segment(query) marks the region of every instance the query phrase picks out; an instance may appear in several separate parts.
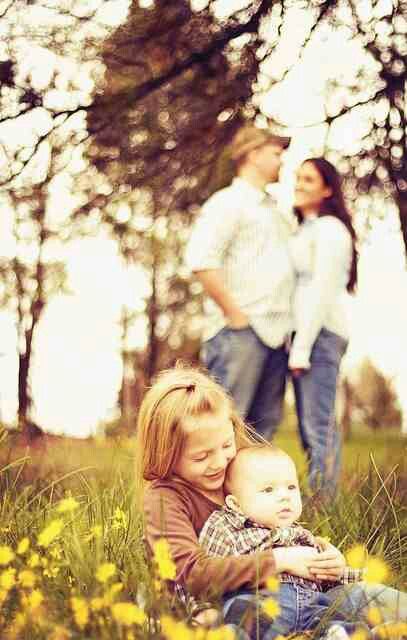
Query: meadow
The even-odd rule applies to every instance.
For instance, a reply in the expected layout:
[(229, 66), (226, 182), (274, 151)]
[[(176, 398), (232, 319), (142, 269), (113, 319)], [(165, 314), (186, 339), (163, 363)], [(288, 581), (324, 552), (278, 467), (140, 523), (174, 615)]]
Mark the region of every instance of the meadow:
[[(206, 630), (189, 626), (181, 609), (176, 607), (165, 586), (165, 578), (172, 576), (173, 566), (165, 544), (155, 550), (155, 557), (147, 563), (144, 552), (142, 521), (139, 506), (139, 496), (133, 481), (134, 442), (131, 438), (78, 440), (48, 436), (30, 447), (3, 431), (0, 446), (0, 637), (6, 639), (38, 640), (167, 638), (171, 640), (229, 640), (232, 636), (228, 628)], [(407, 438), (391, 430), (369, 431), (359, 426), (345, 445), (342, 489), (336, 500), (327, 506), (306, 497), (303, 523), (320, 535), (326, 536), (344, 552), (360, 544), (369, 550), (369, 557), (378, 560), (379, 574), (390, 584), (405, 589), (407, 582), (407, 487), (406, 460)], [(289, 451), (304, 471), (305, 463), (294, 426), (289, 419), (276, 438), (277, 444)]]

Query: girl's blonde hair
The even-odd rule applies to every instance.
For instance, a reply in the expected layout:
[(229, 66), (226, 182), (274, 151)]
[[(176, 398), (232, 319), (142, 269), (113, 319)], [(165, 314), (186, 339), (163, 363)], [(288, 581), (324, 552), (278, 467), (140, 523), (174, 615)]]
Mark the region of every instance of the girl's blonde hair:
[(138, 486), (141, 490), (146, 481), (169, 478), (184, 446), (186, 434), (183, 428), (183, 421), (187, 418), (197, 417), (207, 413), (217, 413), (223, 410), (229, 412), (231, 421), (234, 427), (237, 447), (249, 446), (259, 441), (259, 436), (246, 425), (235, 409), (232, 400), (221, 386), (206, 374), (194, 368), (179, 363), (172, 369), (162, 371), (144, 397), (140, 407), (137, 422), (136, 451), (136, 478)]

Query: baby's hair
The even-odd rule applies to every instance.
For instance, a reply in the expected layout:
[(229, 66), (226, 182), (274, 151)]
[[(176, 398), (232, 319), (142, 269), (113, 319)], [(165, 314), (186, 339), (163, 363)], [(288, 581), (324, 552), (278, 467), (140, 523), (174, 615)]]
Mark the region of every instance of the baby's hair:
[[(267, 442), (259, 442), (249, 447), (241, 447), (234, 458), (229, 465), (226, 471), (225, 482), (225, 489), (227, 493), (233, 493), (234, 478), (233, 473), (238, 470), (241, 464), (259, 456), (285, 457), (292, 461), (290, 456), (282, 449)], [(236, 474), (240, 477), (241, 473)]]
[(205, 373), (195, 368), (178, 363), (174, 368), (162, 371), (156, 378), (142, 400), (137, 420), (136, 455), (136, 480), (141, 491), (145, 481), (169, 478), (178, 460), (183, 448), (186, 434), (183, 424), (186, 420), (206, 414), (213, 414), (223, 410), (229, 413), (234, 428), (237, 447), (247, 447), (260, 440), (244, 422), (235, 409), (231, 399), (222, 387)]

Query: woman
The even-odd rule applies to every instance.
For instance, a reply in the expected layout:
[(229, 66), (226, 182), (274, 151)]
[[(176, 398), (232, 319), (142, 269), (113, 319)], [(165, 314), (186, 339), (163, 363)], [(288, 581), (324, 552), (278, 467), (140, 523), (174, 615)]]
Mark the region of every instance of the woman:
[(335, 420), (335, 402), (339, 365), (347, 347), (348, 331), (345, 311), (347, 294), (354, 291), (357, 280), (357, 265), (356, 238), (350, 215), (345, 204), (339, 174), (333, 165), (323, 158), (313, 158), (305, 161), (298, 171), (295, 195), (295, 213), (299, 222), (298, 233), (290, 240), (289, 249), (297, 277), (297, 284), (294, 300), (294, 313), (295, 331), (289, 357), (289, 367), (293, 378), (300, 433), (303, 445), (309, 459), (309, 480), (312, 490), (319, 489), (327, 495), (334, 495), (339, 475), (341, 443)]

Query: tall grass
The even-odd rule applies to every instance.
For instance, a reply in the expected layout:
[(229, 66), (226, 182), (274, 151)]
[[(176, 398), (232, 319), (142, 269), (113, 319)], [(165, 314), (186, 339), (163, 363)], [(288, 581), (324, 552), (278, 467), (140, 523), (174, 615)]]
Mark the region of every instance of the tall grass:
[[(108, 639), (159, 638), (163, 636), (191, 640), (188, 628), (168, 624), (162, 632), (155, 621), (170, 613), (173, 603), (159, 575), (146, 560), (143, 542), (142, 517), (135, 506), (138, 502), (132, 481), (133, 445), (132, 441), (120, 443), (93, 442), (76, 444), (70, 441), (37, 453), (22, 449), (18, 452), (3, 438), (0, 471), (0, 638), (29, 640)], [(407, 584), (407, 513), (405, 473), (402, 449), (404, 441), (400, 440), (389, 460), (383, 455), (378, 463), (373, 456), (356, 461), (357, 456), (345, 465), (343, 489), (336, 501), (328, 505), (306, 500), (303, 522), (317, 534), (326, 536), (343, 551), (358, 543), (364, 543), (371, 553), (384, 559), (391, 568), (391, 583), (401, 589)], [(40, 544), (49, 525), (60, 522), (61, 531), (48, 544)], [(209, 637), (215, 640), (229, 637), (224, 629)], [(70, 508), (61, 513), (61, 501), (71, 497)], [(26, 550), (18, 546), (27, 537), (30, 547)], [(7, 549), (15, 555), (7, 561)], [(288, 441), (292, 445), (292, 436), (283, 435)]]

